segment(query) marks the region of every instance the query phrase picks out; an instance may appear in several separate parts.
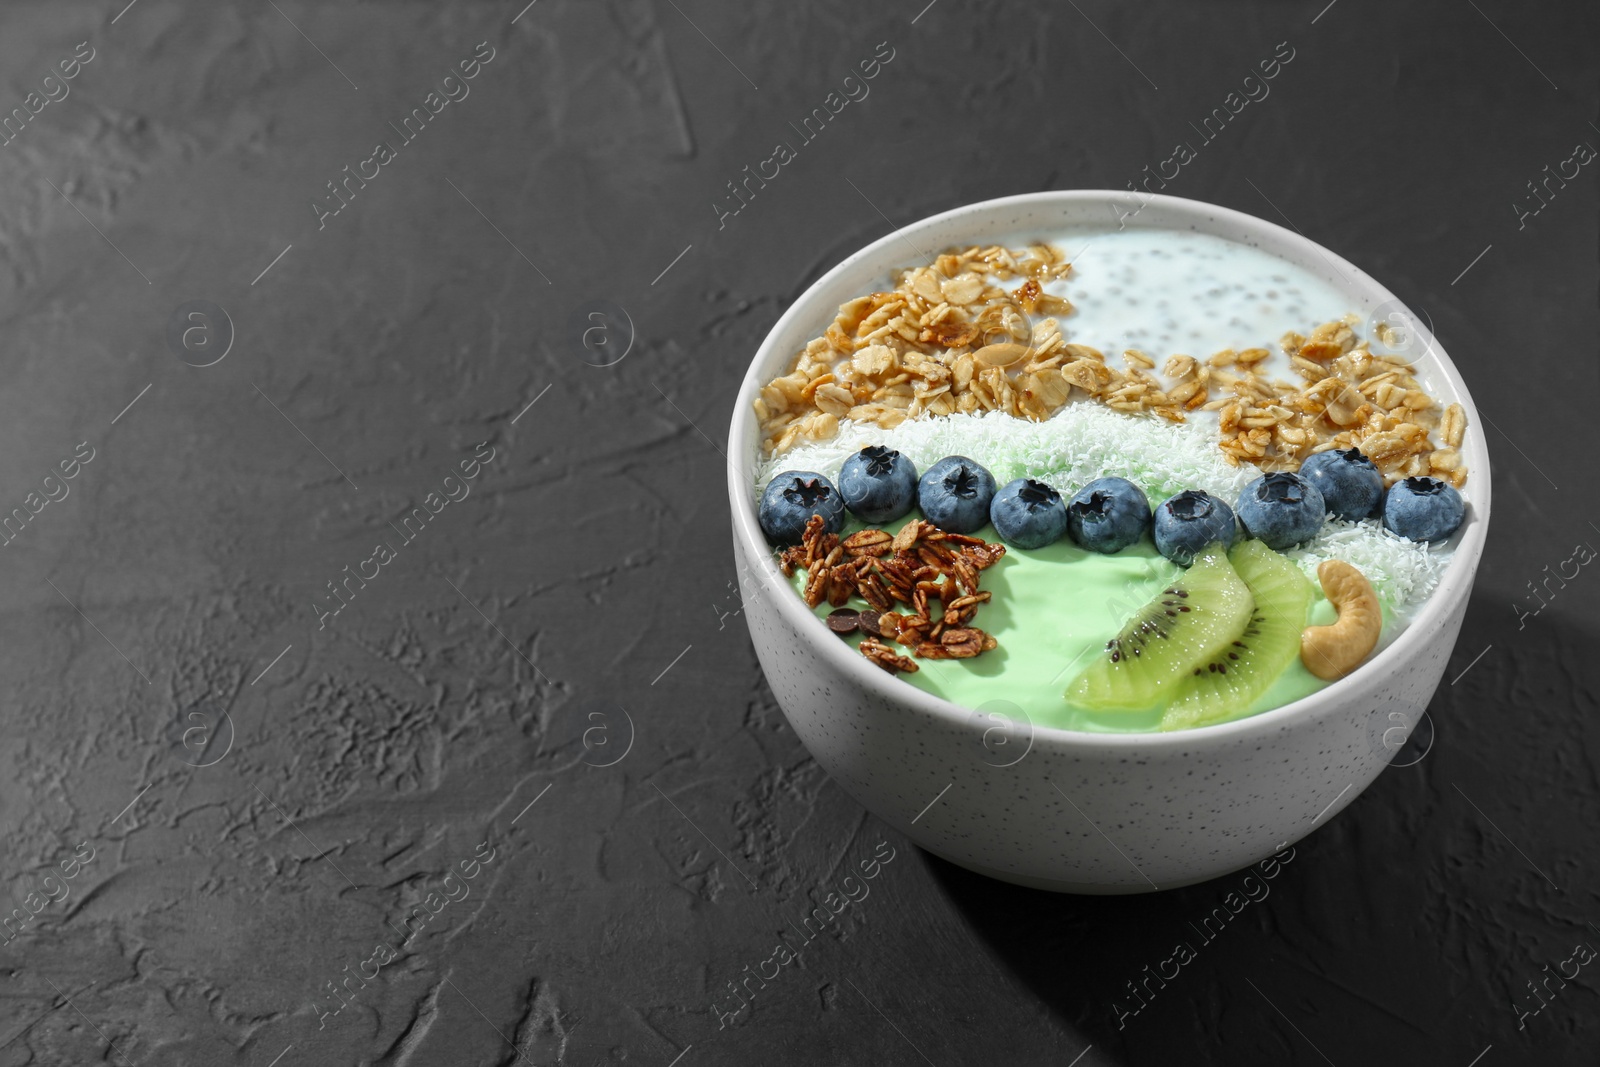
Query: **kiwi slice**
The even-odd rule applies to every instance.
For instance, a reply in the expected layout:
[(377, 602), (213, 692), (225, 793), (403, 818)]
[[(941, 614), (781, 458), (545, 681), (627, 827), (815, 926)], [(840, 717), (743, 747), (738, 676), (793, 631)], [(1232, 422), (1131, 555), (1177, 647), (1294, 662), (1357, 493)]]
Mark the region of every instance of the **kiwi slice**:
[(1228, 555), (1235, 571), (1248, 587), (1256, 605), (1242, 634), (1202, 665), (1194, 668), (1181, 691), (1165, 711), (1161, 726), (1163, 730), (1183, 729), (1226, 719), (1242, 711), (1262, 695), (1299, 654), (1300, 636), (1312, 596), (1312, 587), (1295, 563), (1257, 540), (1248, 540), (1235, 547)]
[(1220, 544), (1213, 544), (1198, 554), (1192, 566), (1156, 598), (1136, 613), (1096, 659), (1068, 688), (1067, 698), (1078, 705), (1094, 709), (1121, 710), (1143, 709), (1155, 706), (1198, 666), (1210, 660), (1243, 632), (1254, 605), (1248, 587), (1236, 574)]

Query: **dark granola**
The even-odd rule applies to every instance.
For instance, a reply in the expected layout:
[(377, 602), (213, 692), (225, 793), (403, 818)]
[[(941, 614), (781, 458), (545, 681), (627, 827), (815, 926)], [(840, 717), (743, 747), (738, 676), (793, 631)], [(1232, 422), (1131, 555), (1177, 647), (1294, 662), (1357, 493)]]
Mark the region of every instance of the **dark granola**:
[[(898, 642), (919, 658), (970, 658), (997, 647), (996, 638), (971, 624), (979, 606), (991, 599), (992, 593), (979, 589), (980, 573), (1005, 556), (1006, 546), (971, 536), (950, 533), (922, 520), (912, 519), (895, 535), (875, 528), (858, 531), (841, 540), (836, 534), (825, 532), (821, 516), (811, 517), (799, 545), (783, 550), (778, 561), (786, 577), (798, 567), (808, 571), (803, 597), (812, 609), (824, 602), (842, 609), (853, 595), (870, 605), (875, 633), (861, 641), (860, 652), (889, 672), (918, 670), (914, 660), (894, 652), (887, 643)], [(896, 604), (906, 604), (910, 611), (895, 611)]]

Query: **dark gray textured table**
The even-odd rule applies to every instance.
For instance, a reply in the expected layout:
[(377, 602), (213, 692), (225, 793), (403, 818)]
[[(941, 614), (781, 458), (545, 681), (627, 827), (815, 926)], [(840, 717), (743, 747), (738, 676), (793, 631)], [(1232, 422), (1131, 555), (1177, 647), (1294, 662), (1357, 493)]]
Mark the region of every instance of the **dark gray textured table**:
[[(1598, 969), (1530, 991), (1584, 942), (1600, 946), (1596, 579), (1585, 569), (1536, 612), (1529, 587), (1600, 535), (1595, 504), (1597, 171), (1571, 161), (1577, 144), (1599, 145), (1593, 6), (1327, 4), (724, 3), (200, 4), (10, 4), (0, 16), (3, 360), (4, 653), (0, 809), (11, 921), (0, 949), (0, 1064), (293, 1064), (1222, 1063), (1594, 1064)], [(1370, 270), (1428, 318), (1478, 394), (1494, 456), (1496, 524), (1454, 660), (1416, 745), (1347, 811), (1303, 842), (1270, 888), (1134, 1014), (1125, 995), (1234, 887), (1230, 880), (1125, 900), (1048, 896), (987, 881), (924, 855), (842, 794), (799, 747), (771, 699), (743, 628), (728, 541), (722, 450), (732, 394), (754, 347), (794, 296), (839, 258), (894, 226), (978, 198), (1048, 188), (1123, 187), (1157, 165), (1283, 41), (1294, 58), (1165, 189), (1289, 224)], [(738, 1011), (729, 991), (844, 869), (878, 856), (871, 892)], [(735, 215), (728, 189), (875, 53), (878, 74)]]

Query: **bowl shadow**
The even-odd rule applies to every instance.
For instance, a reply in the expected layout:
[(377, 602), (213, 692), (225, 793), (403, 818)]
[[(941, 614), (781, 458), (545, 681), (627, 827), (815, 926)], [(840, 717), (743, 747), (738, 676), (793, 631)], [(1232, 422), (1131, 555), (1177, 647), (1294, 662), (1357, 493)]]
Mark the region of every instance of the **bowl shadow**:
[[(1376, 1048), (1422, 1063), (1482, 1030), (1482, 1043), (1515, 1037), (1513, 1016), (1485, 1021), (1482, 1012), (1504, 999), (1488, 965), (1463, 972), (1448, 960), (1504, 956), (1491, 916), (1505, 915), (1521, 894), (1559, 892), (1517, 858), (1461, 797), (1490, 812), (1513, 811), (1529, 789), (1593, 793), (1582, 761), (1552, 759), (1547, 752), (1593, 744), (1584, 694), (1600, 693), (1600, 628), (1593, 619), (1549, 609), (1539, 619), (1520, 619), (1498, 598), (1474, 594), (1447, 670), (1420, 723), (1375, 782), (1346, 809), (1301, 841), (1269, 880), (1257, 866), (1172, 891), (1122, 896), (1063, 895), (998, 882), (918, 849), (925, 870), (997, 966), (1102, 1054), (1147, 1062), (1215, 1062), (1225, 1046), (1227, 1062), (1318, 1062), (1307, 1038), (1336, 1062), (1356, 1062)], [(1578, 819), (1499, 824), (1548, 875), (1565, 885), (1592, 884), (1600, 875), (1600, 861)], [(1557, 946), (1578, 933), (1553, 919), (1515, 928)], [(1384, 988), (1404, 988), (1405, 1010), (1391, 1011)], [(1418, 900), (1437, 897), (1449, 893), (1449, 907), (1418, 911)], [(1465, 926), (1446, 921), (1464, 913), (1479, 917)]]

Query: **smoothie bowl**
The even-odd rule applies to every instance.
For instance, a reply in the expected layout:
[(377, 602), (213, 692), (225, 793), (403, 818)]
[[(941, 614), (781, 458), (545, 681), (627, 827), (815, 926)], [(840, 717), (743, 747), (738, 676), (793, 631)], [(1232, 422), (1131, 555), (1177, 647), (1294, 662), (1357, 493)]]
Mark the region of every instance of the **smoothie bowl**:
[(1333, 817), (1381, 772), (1437, 688), (1466, 608), (1490, 513), (1488, 456), (1467, 389), (1431, 334), (1374, 280), (1319, 245), (1252, 216), (1177, 198), (1078, 190), (1004, 198), (947, 212), (886, 236), (835, 267), (797, 299), (759, 348), (736, 403), (729, 440), (729, 493), (745, 615), (767, 679), (802, 743), (846, 791), (927, 850), (977, 872), (1037, 888), (1090, 893), (1148, 892), (1209, 879), (1266, 859)]

